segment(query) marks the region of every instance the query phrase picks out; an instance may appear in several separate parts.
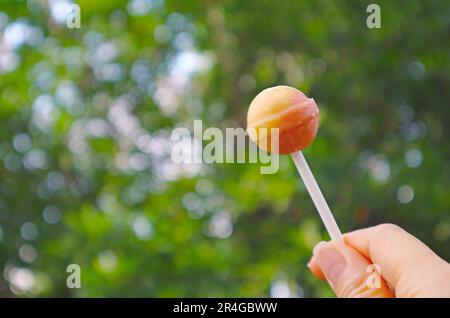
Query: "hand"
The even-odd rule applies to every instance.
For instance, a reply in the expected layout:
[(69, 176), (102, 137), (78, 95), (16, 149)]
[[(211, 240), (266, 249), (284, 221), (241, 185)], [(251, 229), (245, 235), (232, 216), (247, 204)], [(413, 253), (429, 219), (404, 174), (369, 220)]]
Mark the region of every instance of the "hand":
[(450, 264), (442, 259), (420, 241), (396, 225), (390, 224), (384, 224), (377, 226), (352, 232), (344, 235), (345, 243), (327, 242), (321, 242), (314, 247), (312, 259), (308, 265), (314, 275), (322, 279), (326, 279), (335, 293), (339, 297), (450, 297)]

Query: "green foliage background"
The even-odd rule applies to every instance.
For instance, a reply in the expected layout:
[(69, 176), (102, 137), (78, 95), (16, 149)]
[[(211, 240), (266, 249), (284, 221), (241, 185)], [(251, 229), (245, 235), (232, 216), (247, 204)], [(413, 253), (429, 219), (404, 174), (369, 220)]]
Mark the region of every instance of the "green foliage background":
[[(293, 85), (317, 100), (321, 111), (321, 125), (317, 138), (305, 154), (343, 232), (386, 222), (396, 223), (423, 240), (444, 258), (450, 260), (450, 145), (450, 37), (450, 6), (448, 1), (377, 1), (381, 8), (382, 28), (371, 30), (366, 27), (366, 1), (304, 1), (232, 0), (228, 1), (142, 0), (77, 1), (81, 8), (81, 29), (70, 29), (51, 16), (51, 3), (44, 0), (0, 1), (0, 35), (14, 22), (21, 21), (34, 30), (29, 41), (11, 50), (19, 60), (17, 65), (5, 58), (2, 66), (14, 66), (0, 74), (0, 264), (0, 295), (81, 297), (86, 296), (193, 297), (228, 296), (253, 297), (277, 295), (288, 286), (291, 296), (315, 297), (332, 296), (327, 285), (313, 278), (306, 267), (315, 243), (328, 237), (289, 157), (281, 159), (280, 171), (274, 175), (261, 175), (257, 164), (216, 164), (187, 175), (173, 174), (167, 141), (174, 126), (192, 127), (194, 119), (202, 119), (204, 127), (246, 127), (245, 116), (250, 101), (261, 89), (278, 84)], [(74, 263), (81, 265), (82, 289), (66, 288), (66, 265)], [(194, 65), (197, 71), (184, 79), (177, 71)], [(410, 196), (413, 189), (413, 201), (401, 204), (403, 192)], [(188, 51), (193, 59), (176, 60)], [(9, 51), (2, 41), (0, 55)]]

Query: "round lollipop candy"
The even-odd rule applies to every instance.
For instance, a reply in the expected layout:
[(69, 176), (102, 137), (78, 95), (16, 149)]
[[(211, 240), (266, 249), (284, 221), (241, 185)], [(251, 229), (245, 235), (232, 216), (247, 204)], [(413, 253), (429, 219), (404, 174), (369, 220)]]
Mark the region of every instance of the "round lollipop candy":
[[(250, 138), (260, 146), (263, 150), (283, 154), (293, 153), (298, 150), (302, 150), (311, 144), (316, 135), (319, 122), (319, 111), (314, 99), (307, 97), (297, 89), (287, 86), (275, 86), (264, 90), (255, 97), (249, 108), (247, 118), (248, 128), (255, 128), (249, 130)], [(270, 129), (278, 127), (279, 141), (279, 149), (271, 149)], [(267, 136), (267, 142), (264, 141)]]
[[(247, 130), (252, 141), (265, 151), (283, 154), (291, 154), (296, 167), (311, 197), (332, 240), (342, 241), (342, 235), (327, 203), (301, 151), (312, 143), (316, 135), (319, 122), (319, 110), (314, 100), (309, 98), (297, 89), (287, 86), (275, 86), (264, 90), (255, 97), (249, 108), (247, 118)], [(271, 128), (277, 128), (276, 141), (271, 133)], [(275, 141), (278, 147), (274, 147)]]

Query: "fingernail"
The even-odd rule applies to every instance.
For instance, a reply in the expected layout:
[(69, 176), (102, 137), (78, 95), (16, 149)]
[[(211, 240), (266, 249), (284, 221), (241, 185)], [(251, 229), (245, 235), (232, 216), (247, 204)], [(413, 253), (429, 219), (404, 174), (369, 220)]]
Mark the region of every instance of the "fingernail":
[(335, 285), (340, 277), (344, 271), (346, 267), (346, 261), (342, 254), (335, 248), (333, 244), (329, 243), (322, 242), (315, 246), (313, 251), (316, 261), (322, 272), (331, 284)]
[(313, 249), (313, 255), (315, 256), (318, 252), (321, 249), (327, 246), (328, 244), (327, 242), (323, 241), (322, 241), (317, 244), (316, 245)]

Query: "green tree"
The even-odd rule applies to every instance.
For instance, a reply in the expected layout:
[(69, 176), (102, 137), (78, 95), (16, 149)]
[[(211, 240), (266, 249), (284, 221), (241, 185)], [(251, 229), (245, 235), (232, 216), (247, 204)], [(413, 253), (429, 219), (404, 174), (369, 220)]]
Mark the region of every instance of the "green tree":
[[(252, 99), (261, 89), (278, 84), (293, 85), (317, 100), (321, 111), (321, 125), (317, 138), (305, 154), (343, 232), (384, 222), (395, 222), (419, 237), (445, 258), (449, 259), (450, 220), (449, 111), (450, 89), (450, 47), (448, 43), (450, 7), (446, 1), (380, 1), (382, 29), (367, 29), (367, 1), (248, 1), (80, 0), (81, 29), (68, 29), (64, 23), (68, 1), (3, 1), (0, 7), (0, 237), (0, 296), (130, 296), (153, 297), (176, 296), (331, 296), (328, 286), (313, 279), (306, 267), (314, 243), (327, 238), (316, 211), (289, 158), (282, 158), (280, 171), (275, 175), (261, 175), (257, 164), (177, 166), (170, 161), (170, 132), (177, 126), (192, 127), (194, 119), (202, 119), (205, 127), (244, 127), (247, 108)], [(67, 289), (67, 265), (80, 264), (82, 289)]]

